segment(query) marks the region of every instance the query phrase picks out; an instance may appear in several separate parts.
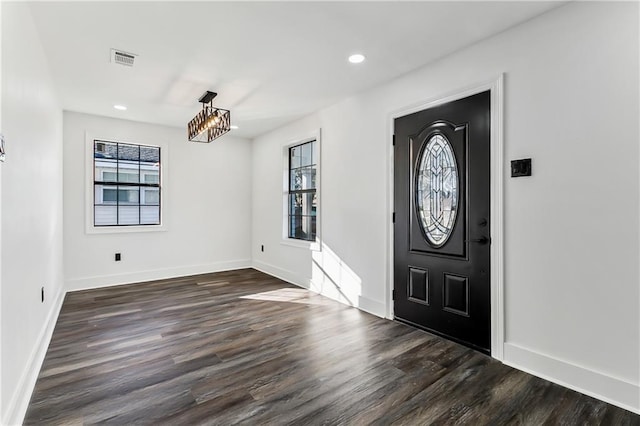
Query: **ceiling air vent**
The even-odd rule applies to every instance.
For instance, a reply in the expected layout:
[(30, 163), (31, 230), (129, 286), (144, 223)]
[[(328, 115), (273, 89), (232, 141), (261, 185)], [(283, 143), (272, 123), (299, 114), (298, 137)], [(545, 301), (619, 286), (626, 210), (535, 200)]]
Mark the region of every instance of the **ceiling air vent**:
[(111, 49), (111, 62), (114, 63), (127, 66), (133, 66), (135, 58), (138, 55), (115, 49)]

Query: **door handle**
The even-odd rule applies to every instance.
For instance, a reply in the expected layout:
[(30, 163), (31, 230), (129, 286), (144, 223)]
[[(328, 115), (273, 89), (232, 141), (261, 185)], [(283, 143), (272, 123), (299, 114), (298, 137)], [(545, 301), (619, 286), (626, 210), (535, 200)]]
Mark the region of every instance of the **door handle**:
[(465, 241), (473, 243), (478, 243), (482, 245), (484, 245), (488, 243), (490, 243), (490, 238), (489, 238), (485, 236), (480, 237), (482, 238), (474, 239), (470, 239)]

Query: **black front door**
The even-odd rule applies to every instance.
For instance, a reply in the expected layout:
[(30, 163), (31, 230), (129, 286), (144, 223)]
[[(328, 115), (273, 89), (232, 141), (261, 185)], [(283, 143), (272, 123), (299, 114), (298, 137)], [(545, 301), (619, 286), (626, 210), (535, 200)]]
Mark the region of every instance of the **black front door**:
[(439, 334), (486, 353), (490, 352), (490, 93), (488, 91), (395, 119), (394, 202), (395, 217), (394, 234), (394, 314), (396, 319)]

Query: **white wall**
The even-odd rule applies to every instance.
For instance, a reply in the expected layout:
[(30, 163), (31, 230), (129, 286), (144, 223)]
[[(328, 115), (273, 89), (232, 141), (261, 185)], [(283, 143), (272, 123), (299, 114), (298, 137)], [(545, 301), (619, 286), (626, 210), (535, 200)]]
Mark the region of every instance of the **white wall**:
[[(581, 2), (569, 4), (387, 84), (356, 96), (254, 140), (253, 145), (253, 260), (256, 267), (307, 287), (311, 286), (339, 299), (335, 286), (342, 287), (353, 304), (383, 317), (388, 288), (389, 266), (389, 133), (392, 113), (505, 74), (504, 176), (508, 176), (508, 159), (533, 157), (533, 177), (505, 180), (505, 362), (640, 413), (639, 194), (639, 40), (637, 3)], [(282, 144), (316, 128), (322, 128), (322, 241), (327, 250), (318, 253), (281, 244)], [(324, 264), (328, 277), (318, 273), (316, 264)]]
[[(1, 224), (2, 212), (1, 203), (0, 206), (0, 422), (4, 417), (4, 404), (2, 388), (3, 379), (2, 368), (2, 328), (1, 324), (2, 312), (2, 243), (1, 245), (2, 237), (2, 228)], [(3, 131), (2, 122), (2, 105), (3, 101), (2, 90), (2, 77), (3, 73), (2, 68), (2, 59), (3, 55), (2, 50), (2, 32), (0, 27), (0, 135)], [(2, 173), (0, 169), (0, 202), (2, 198)], [(0, 26), (2, 21), (2, 2), (0, 2)]]
[[(62, 116), (48, 71), (48, 67), (35, 26), (26, 4), (2, 2), (2, 131), (6, 137), (7, 158), (5, 163), (0, 163), (2, 188), (1, 193), (1, 227), (2, 231), (1, 254), (1, 275), (2, 419), (3, 424), (13, 424), (22, 418), (46, 348), (63, 294), (62, 263)], [(45, 289), (45, 302), (41, 303), (40, 290), (43, 285)]]
[[(185, 129), (135, 122), (64, 111), (64, 271), (67, 290), (72, 290), (222, 270), (250, 266), (250, 240), (251, 146), (249, 141), (226, 135), (210, 144), (187, 142)], [(167, 231), (129, 233), (91, 234), (85, 233), (85, 156), (86, 134), (96, 138), (160, 146), (167, 160), (163, 160), (165, 194), (163, 216), (167, 226)], [(122, 260), (116, 263), (113, 256), (117, 252), (122, 253)]]

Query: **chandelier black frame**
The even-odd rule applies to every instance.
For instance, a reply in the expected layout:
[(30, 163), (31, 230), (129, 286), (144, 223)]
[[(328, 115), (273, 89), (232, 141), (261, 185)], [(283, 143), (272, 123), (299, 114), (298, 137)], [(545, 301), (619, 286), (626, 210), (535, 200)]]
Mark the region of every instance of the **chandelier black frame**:
[(194, 142), (203, 142), (208, 143), (229, 132), (231, 120), (229, 110), (213, 107), (213, 99), (218, 95), (215, 92), (207, 91), (199, 98), (199, 102), (203, 104), (202, 109), (187, 125), (188, 139)]

